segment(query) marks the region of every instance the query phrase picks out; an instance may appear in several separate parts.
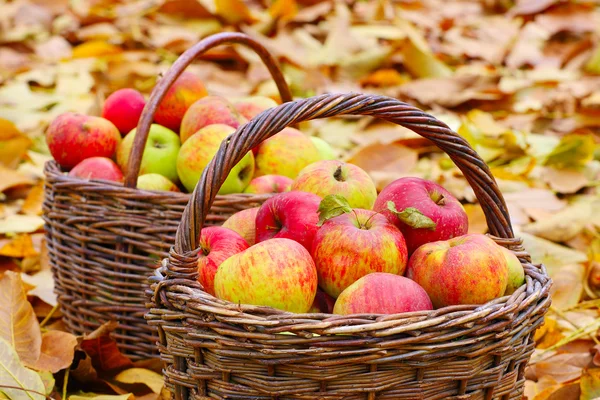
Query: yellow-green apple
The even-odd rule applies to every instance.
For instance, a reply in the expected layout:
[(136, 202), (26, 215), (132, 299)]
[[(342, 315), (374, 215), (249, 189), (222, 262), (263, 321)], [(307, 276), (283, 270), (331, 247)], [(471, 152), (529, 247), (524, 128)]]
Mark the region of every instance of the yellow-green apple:
[(284, 176), (278, 175), (262, 175), (264, 176), (257, 177), (251, 180), (248, 186), (245, 188), (244, 193), (260, 194), (279, 193), (289, 191), (292, 185), (293, 181), (292, 179)]
[(105, 101), (102, 110), (102, 117), (112, 122), (124, 136), (136, 127), (146, 102), (142, 94), (135, 89), (125, 88), (113, 92)]
[(256, 224), (255, 222), (259, 207), (253, 207), (255, 208), (246, 209), (238, 212), (229, 217), (223, 224), (223, 227), (231, 229), (241, 235), (249, 245), (254, 245), (256, 237)]
[(426, 291), (415, 282), (405, 277), (393, 274), (380, 272), (368, 274), (355, 282), (343, 291), (336, 300), (333, 311), (334, 314), (348, 315), (353, 314), (392, 314), (432, 310), (432, 303)]
[(104, 157), (92, 157), (81, 161), (69, 172), (69, 176), (85, 179), (99, 179), (119, 182), (123, 182), (123, 174), (119, 168), (111, 159)]
[(93, 157), (113, 157), (121, 140), (121, 136), (117, 128), (109, 121), (103, 118), (68, 112), (59, 115), (52, 122), (46, 132), (46, 141), (51, 154), (59, 165), (64, 168), (69, 169), (80, 163), (82, 160)]
[(375, 201), (374, 210), (381, 212), (403, 232), (407, 244), (409, 255), (413, 253), (418, 247), (426, 243), (443, 240), (466, 234), (468, 230), (468, 217), (460, 202), (441, 186), (431, 181), (413, 177), (405, 177), (392, 182), (382, 190)]
[(390, 222), (382, 215), (370, 210), (354, 209), (350, 212), (326, 220), (317, 232), (314, 238), (311, 254), (316, 264), (320, 287), (329, 295), (337, 298), (343, 290), (365, 275), (376, 272), (385, 272), (393, 274), (402, 275), (405, 271), (408, 259), (406, 244), (402, 234), (399, 229)]
[(355, 165), (336, 160), (322, 160), (309, 165), (300, 171), (292, 186), (291, 190), (296, 190), (314, 193), (323, 198), (328, 195), (335, 194), (345, 197), (351, 207), (356, 208), (371, 209), (377, 197), (377, 192), (375, 184), (367, 173), (359, 167)]
[(319, 288), (317, 288), (317, 292), (313, 304), (308, 312), (313, 313), (325, 313), (329, 314), (333, 313), (334, 303), (335, 305), (335, 299), (329, 295)]
[(229, 101), (222, 97), (216, 96), (207, 96), (193, 103), (186, 112), (181, 123), (180, 136), (182, 143), (183, 143), (200, 129), (213, 124), (222, 124), (237, 128), (241, 125), (247, 122), (245, 118), (240, 115), (235, 108)]
[(507, 263), (508, 273), (508, 280), (506, 289), (504, 293), (506, 295), (511, 295), (520, 287), (525, 283), (525, 278), (524, 271), (523, 267), (521, 263), (514, 253), (504, 247), (500, 246), (505, 258)]
[[(182, 146), (177, 159), (177, 172), (182, 183), (189, 192), (193, 191), (204, 170), (217, 152), (222, 142), (227, 136), (236, 130), (228, 125), (220, 124), (213, 124), (201, 129), (189, 138)], [(248, 152), (239, 163), (234, 166), (221, 187), (218, 193), (221, 194), (242, 193), (252, 178), (254, 171), (254, 158), (251, 152)]]
[(479, 234), (469, 234), (443, 241), (439, 241), (425, 244), (418, 248), (410, 258), (406, 276), (421, 285), (429, 295), (435, 308), (453, 305), (466, 304), (482, 304), (503, 295), (507, 286), (508, 276), (508, 266), (501, 248), (489, 237)]
[(214, 283), (216, 297), (235, 303), (267, 306), (287, 311), (299, 313), (306, 313), (312, 305), (317, 290), (317, 277), (314, 263), (307, 250), (297, 242), (283, 238), (275, 238), (256, 244), (246, 250), (231, 256), (220, 265), (215, 276)]
[[(152, 124), (148, 136), (144, 150), (139, 173), (142, 175), (152, 173), (156, 173), (164, 176), (172, 182), (176, 182), (178, 178), (176, 166), (177, 157), (181, 146), (178, 135), (171, 130), (158, 124)], [(137, 128), (128, 133), (118, 147), (117, 156), (117, 163), (126, 174), (129, 164), (129, 159)]]
[(268, 174), (282, 175), (294, 179), (303, 168), (312, 163), (320, 160), (320, 155), (318, 150), (310, 138), (294, 128), (285, 128), (280, 132), (261, 143), (258, 147), (256, 154), (256, 171), (255, 176), (270, 175)]
[(317, 212), (321, 201), (320, 197), (311, 193), (295, 191), (291, 191), (278, 194), (266, 200), (259, 209), (256, 218), (256, 242), (258, 243), (273, 238), (285, 238), (293, 240), (303, 245), (307, 250), (311, 249), (314, 237), (318, 229), (319, 216)]
[(168, 90), (156, 111), (154, 118), (155, 122), (172, 130), (178, 132), (184, 115), (189, 107), (197, 100), (204, 97), (208, 94), (206, 89), (201, 79), (192, 73), (185, 71), (180, 75)]
[(318, 149), (320, 156), (322, 160), (333, 160), (337, 158), (335, 153), (333, 149), (329, 144), (329, 143), (319, 137), (311, 136), (310, 138)]
[(205, 292), (215, 296), (214, 283), (215, 275), (220, 265), (228, 258), (249, 248), (248, 243), (237, 233), (230, 229), (216, 226), (202, 228), (200, 236), (200, 245), (201, 251), (198, 263), (198, 281), (203, 287)]
[(253, 96), (249, 97), (243, 98), (234, 102), (235, 107), (242, 116), (248, 120), (250, 120), (262, 112), (266, 110), (277, 106), (278, 104), (272, 99), (268, 97), (260, 96)]
[(139, 175), (137, 182), (137, 188), (143, 190), (166, 191), (176, 192), (180, 192), (179, 188), (172, 182), (168, 179), (162, 175), (155, 173), (148, 173), (150, 174)]

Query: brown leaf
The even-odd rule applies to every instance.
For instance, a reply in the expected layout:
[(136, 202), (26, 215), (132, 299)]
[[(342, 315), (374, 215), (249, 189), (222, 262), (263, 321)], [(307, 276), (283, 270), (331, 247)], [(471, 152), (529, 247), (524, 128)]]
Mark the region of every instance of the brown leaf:
[(4, 244), (2, 240), (0, 240), (0, 256), (13, 257), (18, 258), (22, 258), (30, 256), (35, 256), (39, 253), (34, 249), (32, 240), (30, 236), (26, 234), (22, 234), (17, 236), (13, 239)]
[(0, 337), (9, 342), (16, 350), (25, 365), (34, 365), (40, 355), (40, 350), (42, 341), (39, 324), (32, 307), (30, 303), (28, 302), (20, 275), (11, 271), (7, 271), (0, 279), (0, 304), (3, 304), (0, 308)]
[(91, 357), (94, 368), (100, 372), (113, 372), (125, 369), (133, 366), (132, 361), (120, 352), (115, 341), (110, 336), (110, 332), (116, 328), (117, 324), (113, 321), (104, 324), (95, 331), (84, 337), (80, 344), (81, 349), (87, 353)]
[(42, 215), (42, 205), (44, 198), (44, 184), (45, 183), (41, 182), (35, 186), (29, 191), (25, 200), (21, 208), (21, 212), (27, 215)]
[(2, 178), (0, 181), (0, 194), (8, 189), (17, 188), (15, 187), (34, 185), (35, 181), (29, 177), (22, 174), (14, 170), (5, 167), (0, 164), (0, 175)]
[(584, 370), (581, 379), (580, 383), (581, 395), (579, 400), (594, 400), (600, 398), (600, 368), (590, 368)]
[(586, 186), (590, 184), (590, 182), (583, 172), (575, 169), (561, 169), (549, 167), (545, 167), (543, 171), (543, 178), (553, 190), (562, 193), (574, 193)]
[(32, 368), (41, 371), (48, 371), (55, 373), (70, 366), (73, 361), (76, 345), (77, 347), (77, 338), (73, 335), (69, 333), (58, 331), (49, 331), (43, 334), (42, 338), (41, 353), (39, 358)]
[[(5, 119), (0, 118), (0, 166), (2, 166), (13, 169), (19, 164), (32, 144), (32, 140), (28, 137), (19, 131), (13, 123)], [(0, 172), (3, 177), (2, 181), (5, 181), (4, 172)], [(6, 171), (3, 168), (2, 171)], [(0, 185), (1, 188), (4, 185)]]
[(552, 298), (552, 306), (559, 310), (565, 310), (576, 306), (579, 302), (583, 294), (583, 284), (586, 274), (586, 270), (584, 266), (580, 264), (575, 264), (571, 265), (567, 265), (555, 270), (551, 274), (551, 278), (553, 279), (554, 283), (550, 291)]
[(592, 360), (592, 355), (588, 352), (583, 353), (573, 353), (557, 354), (542, 361), (537, 362), (533, 367), (537, 380), (547, 376), (559, 383), (564, 383), (570, 381), (579, 377), (584, 369), (589, 366)]

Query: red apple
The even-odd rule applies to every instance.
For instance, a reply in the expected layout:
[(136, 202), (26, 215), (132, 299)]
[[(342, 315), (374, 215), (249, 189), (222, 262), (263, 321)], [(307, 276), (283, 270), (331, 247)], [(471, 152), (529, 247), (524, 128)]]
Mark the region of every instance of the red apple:
[(57, 116), (50, 125), (46, 133), (46, 139), (50, 152), (58, 164), (64, 168), (70, 169), (85, 159), (93, 157), (103, 157), (112, 158), (121, 140), (121, 136), (117, 128), (109, 121), (103, 118), (68, 112)]
[(290, 178), (280, 175), (262, 175), (264, 176), (257, 177), (251, 180), (248, 186), (244, 189), (244, 193), (263, 194), (276, 193), (280, 193), (285, 192), (290, 190), (293, 180)]
[(443, 241), (428, 243), (418, 248), (410, 258), (407, 270), (407, 277), (412, 279), (424, 288), (429, 295), (435, 308), (461, 304), (482, 304), (503, 295), (507, 286), (509, 272), (506, 260), (501, 248), (489, 237), (479, 234), (470, 234)]
[(314, 263), (306, 249), (298, 243), (288, 239), (278, 238), (259, 243), (230, 257), (220, 265), (215, 276), (214, 285), (217, 297), (238, 304), (246, 304), (268, 306), (292, 312), (305, 313), (309, 310), (314, 300), (317, 287), (317, 277)]
[(399, 275), (403, 274), (407, 264), (408, 257), (405, 241), (400, 230), (391, 223), (382, 215), (369, 210), (355, 209), (351, 212), (343, 214), (325, 221), (315, 235), (311, 254), (316, 263), (319, 280), (319, 286), (329, 295), (337, 298), (343, 290), (362, 277), (373, 272), (385, 272)]
[(182, 73), (168, 90), (165, 96), (157, 108), (154, 118), (155, 122), (178, 133), (184, 115), (190, 106), (199, 99), (205, 97), (207, 94), (206, 88), (200, 78), (188, 71)]
[(220, 265), (228, 258), (247, 249), (249, 245), (239, 234), (230, 229), (221, 227), (214, 226), (201, 229), (200, 242), (201, 253), (198, 262), (198, 282), (201, 283), (207, 293), (215, 295), (214, 286), (214, 278)]
[(122, 182), (124, 178), (122, 173), (118, 166), (111, 159), (104, 157), (92, 157), (81, 161), (69, 172), (69, 176), (85, 179), (97, 179), (108, 180), (118, 182)]
[(240, 114), (248, 120), (250, 120), (262, 112), (266, 110), (277, 106), (279, 104), (269, 97), (257, 96), (246, 97), (235, 102), (235, 107)]
[(307, 250), (311, 249), (314, 237), (318, 228), (317, 225), (319, 218), (317, 212), (321, 199), (317, 196), (311, 193), (292, 191), (276, 195), (265, 201), (258, 211), (256, 218), (256, 243), (260, 242), (273, 238), (284, 238), (291, 239), (303, 245)]
[(112, 122), (124, 136), (136, 127), (146, 102), (142, 94), (134, 89), (126, 88), (120, 89), (114, 92), (105, 100), (102, 111), (102, 117)]
[[(433, 182), (419, 178), (410, 177), (399, 179), (391, 183), (383, 189), (375, 201), (374, 210), (382, 212), (385, 216), (401, 230), (404, 235), (407, 245), (409, 254), (413, 253), (418, 247), (426, 243), (443, 240), (466, 234), (468, 230), (468, 217), (460, 202), (441, 186)], [(436, 227), (417, 227), (420, 225), (411, 225), (409, 220), (402, 220), (395, 214), (388, 210), (387, 203), (391, 201), (394, 205), (397, 211), (401, 212), (405, 210), (415, 209), (434, 223)]]
[(221, 124), (236, 128), (248, 121), (239, 114), (233, 105), (227, 99), (217, 96), (207, 96), (193, 103), (186, 112), (181, 123), (180, 136), (182, 144), (189, 138), (201, 129), (207, 126), (217, 124)]
[(343, 291), (337, 299), (332, 313), (345, 315), (354, 314), (393, 314), (409, 312), (432, 310), (432, 303), (426, 291), (415, 282), (402, 276), (386, 273), (371, 273), (358, 280)]
[(335, 299), (329, 295), (319, 288), (317, 288), (317, 292), (313, 304), (308, 312), (313, 313), (323, 313), (332, 314), (335, 302)]
[(249, 209), (243, 210), (236, 213), (229, 217), (222, 225), (224, 228), (228, 228), (240, 234), (246, 241), (250, 245), (254, 245), (256, 237), (256, 224), (255, 222), (259, 207), (255, 207)]

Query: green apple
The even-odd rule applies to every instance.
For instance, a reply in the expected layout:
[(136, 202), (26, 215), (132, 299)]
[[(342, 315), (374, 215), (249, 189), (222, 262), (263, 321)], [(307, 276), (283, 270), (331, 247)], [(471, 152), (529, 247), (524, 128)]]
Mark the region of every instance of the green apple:
[(318, 137), (312, 136), (310, 138), (313, 142), (313, 143), (317, 148), (322, 160), (331, 160), (338, 159), (333, 149), (328, 142)]
[(154, 173), (150, 173), (139, 176), (137, 182), (137, 188), (142, 190), (165, 191), (180, 192), (179, 188), (172, 182), (168, 179), (162, 175)]
[[(203, 128), (187, 139), (182, 146), (178, 156), (176, 165), (178, 174), (181, 181), (188, 191), (192, 192), (200, 178), (205, 168), (217, 152), (223, 140), (229, 135), (235, 131), (235, 128), (222, 124), (213, 124)], [(218, 193), (221, 194), (242, 193), (252, 178), (255, 169), (254, 158), (252, 152), (248, 152), (239, 163), (235, 165), (226, 179)]]
[[(181, 145), (178, 135), (169, 129), (157, 124), (152, 124), (149, 132), (148, 139), (145, 146), (139, 173), (141, 175), (153, 173), (162, 175), (171, 181), (175, 183), (178, 179), (176, 167), (176, 161)], [(117, 163), (121, 168), (126, 175), (131, 151), (136, 131), (134, 128), (122, 141), (117, 150)]]
[(500, 246), (505, 258), (508, 269), (508, 281), (506, 289), (504, 295), (511, 295), (520, 287), (525, 283), (524, 269), (521, 263), (514, 253), (504, 247)]

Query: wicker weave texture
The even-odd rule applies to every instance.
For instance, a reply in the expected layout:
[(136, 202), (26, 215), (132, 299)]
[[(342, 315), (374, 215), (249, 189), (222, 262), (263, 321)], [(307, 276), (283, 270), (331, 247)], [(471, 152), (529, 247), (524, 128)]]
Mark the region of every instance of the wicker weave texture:
[[(405, 103), (387, 97), (356, 94), (328, 94), (288, 103), (264, 112), (239, 129), (223, 142), (219, 151), (201, 178), (186, 207), (169, 256), (151, 279), (147, 318), (150, 325), (158, 327), (160, 356), (168, 363), (164, 374), (175, 399), (367, 399), (520, 399), (523, 391), (524, 370), (534, 347), (532, 336), (550, 305), (549, 290), (551, 283), (543, 266), (534, 265), (518, 239), (514, 238), (506, 205), (488, 167), (466, 141), (435, 118)], [(266, 307), (229, 303), (205, 293), (197, 282), (198, 234), (207, 221), (208, 212), (221, 185), (231, 169), (250, 149), (287, 126), (307, 120), (345, 114), (370, 115), (402, 125), (429, 139), (450, 156), (471, 185), (483, 209), (493, 240), (515, 252), (524, 267), (527, 282), (513, 294), (482, 305), (467, 305), (447, 307), (433, 311), (387, 315), (363, 315), (295, 314)]]

